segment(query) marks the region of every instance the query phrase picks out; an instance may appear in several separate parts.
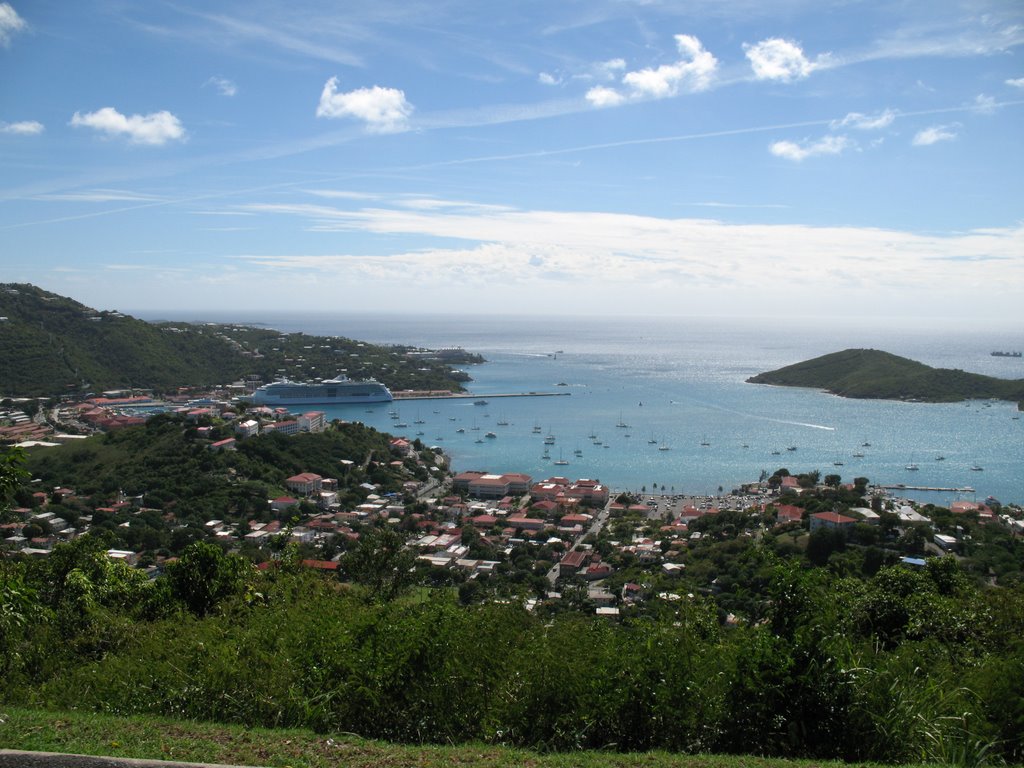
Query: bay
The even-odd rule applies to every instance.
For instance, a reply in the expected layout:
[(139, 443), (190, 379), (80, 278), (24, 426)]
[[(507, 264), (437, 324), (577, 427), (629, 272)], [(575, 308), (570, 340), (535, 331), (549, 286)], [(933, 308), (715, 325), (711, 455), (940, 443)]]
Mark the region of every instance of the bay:
[[(1007, 378), (1024, 378), (1022, 359), (993, 357), (991, 350), (1021, 349), (1020, 328), (937, 327), (931, 321), (918, 323), (851, 320), (821, 321), (659, 317), (615, 317), (316, 314), (268, 312), (246, 316), (239, 313), (208, 313), (196, 320), (263, 323), (278, 329), (435, 348), (456, 345), (484, 355), (488, 363), (470, 367), (470, 390), (484, 398), (497, 393), (540, 391), (570, 393), (559, 397), (490, 398), (487, 407), (468, 401), (408, 401), (374, 407), (333, 406), (328, 417), (365, 422), (371, 426), (443, 447), (457, 471), (525, 472), (537, 479), (554, 475), (595, 478), (618, 490), (661, 489), (702, 495), (730, 489), (779, 468), (841, 475), (845, 482), (862, 475), (877, 484), (975, 489), (949, 493), (900, 491), (900, 495), (941, 504), (960, 498), (1024, 502), (1024, 422), (1012, 402), (938, 404), (844, 399), (816, 391), (748, 384), (745, 380), (754, 374), (848, 347), (872, 347), (941, 367), (955, 368)], [(545, 458), (543, 437), (556, 437)], [(568, 465), (553, 465), (561, 457)]]

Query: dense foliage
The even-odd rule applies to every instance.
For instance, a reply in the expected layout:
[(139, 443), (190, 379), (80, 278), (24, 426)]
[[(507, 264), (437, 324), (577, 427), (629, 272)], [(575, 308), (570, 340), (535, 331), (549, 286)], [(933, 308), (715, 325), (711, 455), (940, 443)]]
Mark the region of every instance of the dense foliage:
[(962, 765), (1024, 758), (1024, 592), (977, 589), (950, 559), (936, 559), (920, 573), (889, 566), (865, 581), (836, 577), (758, 552), (767, 577), (756, 591), (764, 609), (761, 620), (727, 628), (719, 623), (713, 601), (699, 596), (662, 604), (661, 613), (617, 624), (571, 612), (542, 619), (511, 603), (462, 606), (447, 589), (422, 592), (392, 600), (365, 600), (365, 587), (345, 585), (300, 569), (286, 552), (278, 567), (263, 573), (207, 544), (194, 544), (166, 576), (151, 582), (105, 556), (94, 538), (59, 546), (48, 560), (0, 564), (0, 641), (4, 666), (0, 694), (6, 703), (92, 710), (116, 714), (150, 713), (255, 725), (302, 726), (402, 741), (455, 743), (473, 740), (560, 750), (586, 748), (746, 753), (889, 761), (923, 760)]
[(354, 379), (375, 377), (394, 390), (413, 389), (460, 390), (469, 377), (449, 365), (481, 362), (474, 354), (448, 355), (443, 361), (427, 355), (410, 355), (412, 348), (376, 346), (340, 337), (320, 337), (297, 333), (283, 334), (272, 329), (230, 325), (145, 322), (114, 311), (97, 311), (72, 300), (25, 284), (0, 284), (0, 341), (0, 393), (16, 396), (53, 396), (66, 393), (96, 392), (116, 388), (143, 388), (166, 392), (185, 386), (209, 387), (226, 384), (252, 374), (268, 382), (283, 374), (297, 380), (332, 377), (343, 373)]
[(984, 399), (993, 398), (1024, 402), (1024, 380), (1008, 380), (951, 369), (936, 369), (921, 363), (881, 351), (868, 349), (847, 349), (751, 377), (748, 382), (790, 386), (820, 388), (841, 396), (857, 398), (909, 399), (933, 402), (953, 402), (968, 399)]

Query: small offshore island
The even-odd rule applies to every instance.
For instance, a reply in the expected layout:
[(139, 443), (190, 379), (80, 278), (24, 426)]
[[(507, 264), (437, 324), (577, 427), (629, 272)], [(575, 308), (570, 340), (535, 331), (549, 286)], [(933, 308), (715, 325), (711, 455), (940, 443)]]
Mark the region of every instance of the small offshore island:
[(746, 382), (792, 387), (818, 388), (843, 397), (866, 399), (884, 399), (944, 403), (976, 399), (992, 399), (1017, 401), (1019, 410), (1024, 410), (1024, 379), (1009, 380), (952, 369), (937, 368), (883, 351), (871, 349), (847, 349), (750, 377)]

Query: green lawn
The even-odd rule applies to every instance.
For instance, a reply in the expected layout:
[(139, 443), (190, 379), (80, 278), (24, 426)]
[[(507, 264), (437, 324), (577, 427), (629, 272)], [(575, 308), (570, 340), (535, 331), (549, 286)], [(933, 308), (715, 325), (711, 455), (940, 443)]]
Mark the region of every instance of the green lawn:
[(608, 752), (585, 752), (545, 754), (485, 745), (449, 746), (407, 746), (367, 740), (343, 734), (329, 736), (298, 729), (262, 729), (145, 717), (124, 718), (78, 712), (47, 712), (0, 707), (0, 748), (96, 755), (263, 766), (372, 768), (410, 766), (421, 768), (496, 768), (500, 767), (565, 768), (580, 766), (587, 768), (819, 768), (852, 765), (817, 761), (791, 761), (743, 756), (687, 756), (662, 753), (620, 754)]

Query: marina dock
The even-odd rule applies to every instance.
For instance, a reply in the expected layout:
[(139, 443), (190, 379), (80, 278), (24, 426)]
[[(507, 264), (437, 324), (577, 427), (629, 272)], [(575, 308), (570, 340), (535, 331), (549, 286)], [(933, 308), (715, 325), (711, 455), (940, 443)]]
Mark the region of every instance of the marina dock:
[(957, 493), (976, 493), (975, 488), (969, 486), (963, 487), (937, 487), (915, 486), (900, 484), (894, 485), (883, 485), (875, 486), (887, 490), (892, 490), (901, 491), (905, 490), (918, 491), (927, 491)]
[(475, 394), (469, 393), (431, 392), (411, 391), (413, 392), (392, 392), (394, 401), (403, 400), (484, 400), (496, 398), (541, 397), (570, 396), (571, 392), (539, 392), (533, 391), (527, 392)]

